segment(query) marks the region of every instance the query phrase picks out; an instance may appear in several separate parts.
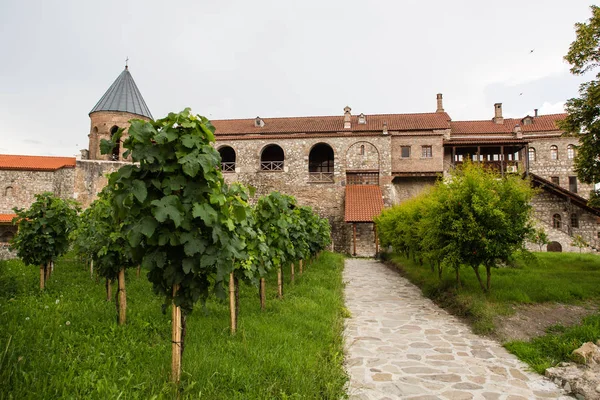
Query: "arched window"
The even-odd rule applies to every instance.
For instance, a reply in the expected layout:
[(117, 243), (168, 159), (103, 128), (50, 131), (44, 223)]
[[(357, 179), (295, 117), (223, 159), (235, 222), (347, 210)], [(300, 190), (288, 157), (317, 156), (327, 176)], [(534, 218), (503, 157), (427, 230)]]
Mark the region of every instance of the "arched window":
[(284, 153), (282, 148), (278, 145), (272, 144), (264, 148), (261, 154), (260, 171), (284, 171)]
[(536, 161), (536, 152), (535, 148), (531, 147), (530, 147), (528, 151), (529, 157), (529, 162)]
[(13, 232), (9, 231), (7, 231), (0, 236), (0, 242), (8, 243), (13, 238), (14, 234)]
[(553, 228), (557, 229), (561, 229), (561, 218), (560, 214), (554, 214), (552, 219), (553, 224)]
[(12, 186), (9, 186), (5, 188), (4, 192), (4, 196), (7, 198), (11, 198), (13, 196), (13, 192), (14, 190)]
[(365, 155), (365, 146), (363, 145), (361, 145), (359, 149), (359, 155)]
[(567, 155), (568, 159), (574, 159), (575, 155), (575, 149), (574, 145), (568, 145), (567, 148)]
[(220, 148), (219, 147), (218, 151), (221, 156), (221, 168), (222, 172), (227, 173), (231, 173), (235, 172), (236, 159), (236, 155), (235, 151), (232, 147), (228, 146), (224, 146)]
[(309, 178), (311, 182), (334, 182), (334, 153), (332, 148), (327, 144), (321, 143), (314, 146), (311, 150), (309, 156)]
[(572, 213), (570, 218), (571, 220), (571, 227), (574, 228), (579, 228), (578, 217), (578, 215), (574, 213)]
[(550, 154), (551, 160), (558, 160), (558, 148), (556, 145), (552, 145), (550, 148)]
[[(113, 161), (118, 161), (120, 158), (120, 148), (121, 142), (119, 139), (116, 144), (112, 151), (110, 158)], [(119, 127), (117, 126), (113, 126), (110, 131), (111, 136), (111, 140), (113, 138), (116, 133), (119, 129)]]

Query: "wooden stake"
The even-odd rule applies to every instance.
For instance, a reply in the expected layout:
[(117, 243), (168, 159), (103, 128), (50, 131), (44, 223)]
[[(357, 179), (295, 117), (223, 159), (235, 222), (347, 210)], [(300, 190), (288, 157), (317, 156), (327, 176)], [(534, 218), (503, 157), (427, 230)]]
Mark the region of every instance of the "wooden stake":
[(45, 288), (45, 265), (43, 264), (41, 265), (40, 266), (40, 290), (44, 290)]
[(181, 335), (182, 331), (181, 308), (176, 306), (174, 299), (179, 288), (178, 283), (173, 286), (172, 316), (172, 382), (179, 384), (181, 373)]
[(237, 326), (236, 315), (235, 292), (234, 272), (230, 272), (229, 286), (230, 320), (230, 330), (232, 335), (236, 333)]
[(356, 256), (356, 237), (356, 223), (353, 223), (353, 256)]
[(291, 282), (294, 282), (295, 278), (295, 267), (294, 263), (291, 263)]
[(118, 324), (123, 326), (126, 322), (126, 300), (125, 277), (125, 273), (124, 268), (119, 271), (118, 280), (118, 310), (119, 308), (118, 317)]
[(106, 279), (106, 284), (105, 282), (106, 288), (106, 292), (107, 296), (106, 301), (111, 301), (112, 293), (111, 281), (110, 279)]
[(136, 277), (140, 277), (141, 270), (141, 266), (138, 265), (137, 269), (136, 270)]
[(277, 272), (278, 288), (278, 298), (283, 298), (283, 289), (282, 270), (280, 266)]
[(266, 301), (266, 287), (265, 278), (260, 278), (259, 285), (259, 292), (260, 300), (261, 310), (265, 311)]
[(299, 260), (299, 272), (301, 276), (303, 273), (303, 260), (301, 260), (303, 259)]
[(45, 268), (45, 282), (47, 282), (49, 280), (51, 271), (50, 268), (50, 263), (46, 264), (44, 268)]
[(90, 276), (92, 280), (93, 278), (93, 259), (91, 259), (90, 264)]

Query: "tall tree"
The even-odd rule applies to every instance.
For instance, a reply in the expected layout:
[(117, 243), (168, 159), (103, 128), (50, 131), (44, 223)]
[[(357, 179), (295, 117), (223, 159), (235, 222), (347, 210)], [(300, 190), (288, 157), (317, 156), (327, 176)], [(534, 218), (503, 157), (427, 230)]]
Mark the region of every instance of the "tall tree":
[[(575, 160), (576, 171), (580, 180), (589, 184), (594, 184), (600, 182), (600, 128), (600, 72), (592, 80), (581, 85), (579, 91), (580, 97), (569, 99), (565, 106), (568, 116), (561, 124), (561, 128), (570, 134), (579, 136), (580, 142)], [(575, 24), (576, 32), (576, 40), (572, 42), (565, 58), (571, 65), (571, 73), (575, 75), (582, 75), (594, 69), (600, 65), (600, 7), (593, 5), (591, 7), (592, 15), (589, 21)], [(590, 199), (590, 204), (594, 206), (600, 206), (600, 191), (594, 191)]]

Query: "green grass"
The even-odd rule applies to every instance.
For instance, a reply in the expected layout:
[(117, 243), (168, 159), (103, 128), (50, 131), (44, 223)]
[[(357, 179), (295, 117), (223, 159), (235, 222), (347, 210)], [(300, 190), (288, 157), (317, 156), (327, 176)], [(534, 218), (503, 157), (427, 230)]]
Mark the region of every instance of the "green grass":
[(571, 353), (585, 342), (595, 342), (600, 336), (600, 315), (594, 315), (584, 319), (581, 325), (567, 328), (560, 326), (555, 326), (548, 330), (548, 334), (531, 340), (530, 342), (516, 341), (506, 343), (505, 346), (508, 350), (530, 365), (530, 367), (539, 373), (543, 374), (546, 369), (559, 363), (559, 362), (571, 360)]
[[(455, 280), (454, 271), (445, 271), (440, 282), (436, 273), (432, 273), (429, 266), (416, 263), (399, 255), (392, 255), (391, 260), (407, 278), (421, 288), (424, 294), (456, 314), (468, 317), (472, 322), (474, 331), (478, 333), (492, 333), (495, 327), (493, 322), (494, 316), (510, 314), (513, 305), (552, 302), (568, 304), (576, 304), (589, 300), (600, 300), (600, 257), (596, 255), (567, 253), (534, 253), (534, 257), (518, 257), (514, 266), (492, 269), (491, 291), (487, 294), (483, 293), (471, 268), (467, 267), (461, 269), (462, 288), (457, 290)], [(485, 270), (481, 268), (482, 275), (485, 280)]]
[[(147, 399), (177, 398), (177, 390), (169, 383), (171, 340), (170, 312), (161, 314), (163, 299), (153, 294), (146, 278), (136, 278), (134, 271), (127, 272), (128, 324), (122, 327), (116, 326), (115, 304), (105, 301), (104, 284), (91, 281), (88, 272), (80, 263), (65, 261), (59, 262), (45, 292), (39, 293), (39, 269), (25, 267), (18, 261), (0, 262), (0, 399), (110, 398)], [(274, 276), (267, 280), (267, 310), (260, 312), (257, 288), (241, 285), (238, 333), (234, 337), (229, 334), (227, 303), (212, 298), (203, 309), (200, 303), (188, 319), (180, 398), (199, 399), (337, 399), (344, 396), (344, 385), (347, 378), (342, 368), (343, 290), (342, 278), (343, 256), (326, 252), (293, 284), (286, 284), (284, 301), (277, 300)]]

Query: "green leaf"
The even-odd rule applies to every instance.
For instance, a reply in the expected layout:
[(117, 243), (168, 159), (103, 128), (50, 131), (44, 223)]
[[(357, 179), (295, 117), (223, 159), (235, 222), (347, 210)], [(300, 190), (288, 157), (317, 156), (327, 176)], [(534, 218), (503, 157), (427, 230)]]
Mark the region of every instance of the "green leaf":
[(154, 218), (150, 216), (147, 216), (141, 219), (139, 223), (139, 231), (147, 237), (151, 237), (154, 233), (156, 229), (158, 226), (158, 221)]
[(205, 203), (195, 203), (193, 207), (193, 214), (192, 212), (194, 218), (199, 218), (208, 226), (212, 226), (217, 219), (217, 213), (209, 204)]
[(143, 203), (147, 196), (147, 191), (146, 186), (144, 182), (136, 179), (137, 180), (133, 180), (131, 188), (132, 192), (136, 198), (140, 203)]
[(164, 223), (168, 218), (173, 221), (176, 227), (180, 226), (183, 220), (183, 215), (181, 211), (181, 205), (180, 201), (177, 196), (171, 195), (170, 196), (166, 196), (159, 200), (155, 200), (151, 202), (152, 206), (152, 213), (158, 222)]

